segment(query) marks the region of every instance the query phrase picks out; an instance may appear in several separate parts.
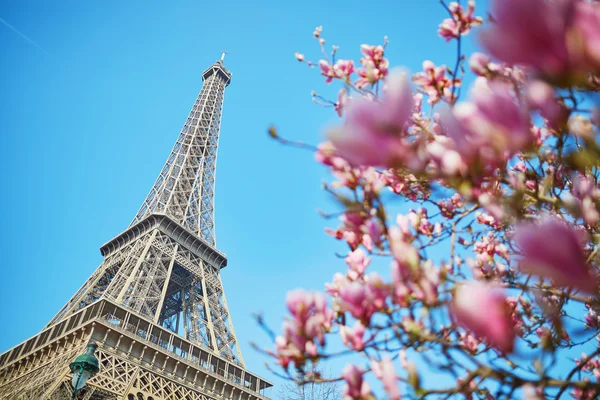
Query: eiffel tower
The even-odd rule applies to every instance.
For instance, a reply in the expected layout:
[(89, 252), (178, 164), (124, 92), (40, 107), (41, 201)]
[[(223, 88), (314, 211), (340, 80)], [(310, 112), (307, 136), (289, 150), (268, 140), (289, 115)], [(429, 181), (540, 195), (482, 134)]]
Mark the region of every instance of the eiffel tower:
[(99, 248), (104, 259), (94, 273), (40, 333), (0, 355), (0, 399), (21, 400), (72, 399), (71, 374), (68, 364), (92, 342), (97, 342), (100, 370), (80, 393), (79, 398), (87, 400), (219, 400), (223, 399), (250, 400), (266, 399), (271, 383), (246, 370), (230, 317), (219, 270), (227, 265), (226, 255), (216, 249), (214, 226), (214, 192), (216, 160), (224, 93), (232, 74), (224, 67), (224, 52), (220, 59), (202, 73), (203, 86), (168, 158), (155, 183), (129, 227)]

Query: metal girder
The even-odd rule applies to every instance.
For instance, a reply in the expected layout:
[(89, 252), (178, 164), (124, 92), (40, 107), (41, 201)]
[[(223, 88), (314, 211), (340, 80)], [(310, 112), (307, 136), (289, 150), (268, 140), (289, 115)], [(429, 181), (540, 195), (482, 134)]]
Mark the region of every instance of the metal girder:
[(223, 67), (222, 62), (218, 61), (203, 73), (204, 84), (172, 150), (164, 166), (155, 183), (131, 224), (134, 225), (152, 213), (163, 213), (169, 216), (213, 246), (216, 244), (214, 228), (214, 194), (217, 151), (225, 87), (230, 83), (231, 74)]

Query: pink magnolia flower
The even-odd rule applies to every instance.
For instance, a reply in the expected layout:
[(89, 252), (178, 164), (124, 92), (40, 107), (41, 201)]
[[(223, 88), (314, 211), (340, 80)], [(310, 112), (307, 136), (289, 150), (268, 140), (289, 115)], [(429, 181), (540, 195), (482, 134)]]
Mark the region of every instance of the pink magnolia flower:
[(367, 220), (361, 213), (352, 211), (349, 210), (339, 218), (343, 225), (336, 230), (330, 229), (326, 229), (327, 233), (333, 236), (337, 239), (346, 241), (352, 250), (356, 249), (361, 243), (367, 245), (369, 244), (369, 240), (365, 244), (365, 236), (363, 232), (363, 227)]
[(410, 242), (410, 235), (404, 232), (401, 227), (392, 226), (388, 230), (388, 239), (390, 248), (395, 259), (402, 267), (407, 267), (415, 270), (418, 266), (420, 261), (420, 257), (417, 250)]
[(304, 61), (304, 55), (302, 53), (296, 52), (295, 55), (296, 59), (301, 62)]
[(342, 376), (346, 383), (343, 389), (344, 400), (370, 400), (374, 399), (369, 384), (365, 381), (363, 376), (364, 372), (358, 367), (352, 364), (347, 364), (342, 371)]
[(466, 175), (468, 168), (464, 158), (455, 148), (455, 143), (447, 137), (439, 135), (438, 134), (433, 141), (428, 143), (426, 147), (427, 152), (430, 158), (431, 163), (436, 166), (440, 173), (444, 176), (449, 176)]
[(354, 62), (351, 60), (338, 60), (334, 66), (333, 67), (335, 73), (337, 77), (342, 78), (349, 78), (349, 77), (354, 71)]
[(325, 346), (325, 334), (331, 327), (334, 314), (327, 306), (324, 296), (319, 293), (311, 293), (300, 290), (289, 292), (286, 298), (286, 304), (292, 317), (284, 322), (282, 335), (277, 337), (275, 341), (275, 351), (268, 352), (275, 357), (283, 368), (287, 369), (292, 362), (298, 367), (304, 365), (307, 359), (318, 355), (318, 345)]
[(411, 89), (405, 74), (401, 72), (394, 72), (388, 79), (388, 89), (380, 102), (363, 98), (352, 101), (348, 107), (346, 120), (341, 129), (332, 130), (329, 134), (329, 139), (340, 156), (356, 165), (380, 165), (391, 166), (406, 156), (406, 146), (402, 139), (405, 132), (405, 125), (408, 121), (412, 111), (413, 102)]
[(569, 115), (569, 111), (563, 103), (559, 101), (552, 87), (546, 83), (538, 80), (531, 83), (527, 89), (527, 100), (531, 108), (535, 110), (539, 110), (542, 117), (548, 121), (548, 126), (553, 129), (560, 129), (567, 121)]
[(472, 54), (469, 60), (469, 66), (472, 72), (473, 72), (477, 75), (482, 76), (486, 76), (489, 74), (491, 61), (490, 57), (482, 53), (477, 52)]
[(343, 326), (340, 327), (340, 335), (344, 344), (351, 349), (358, 351), (363, 351), (365, 344), (364, 337), (365, 331), (365, 327), (360, 320), (355, 323), (353, 327)]
[[(369, 237), (371, 241), (376, 247), (381, 248), (383, 244), (382, 237), (384, 232), (384, 228), (382, 224), (379, 219), (375, 218), (371, 218), (365, 222), (363, 232), (365, 237)], [(385, 183), (383, 176), (379, 174), (378, 179), (378, 184), (384, 185)], [(378, 190), (374, 190), (374, 192), (378, 193)]]
[(593, 125), (591, 120), (581, 115), (573, 115), (568, 122), (568, 127), (570, 132), (583, 139), (588, 140), (595, 140), (595, 134)]
[(480, 342), (475, 336), (470, 333), (461, 333), (460, 336), (460, 341), (463, 347), (472, 354), (476, 354), (479, 346)]
[(328, 61), (324, 60), (319, 60), (318, 64), (321, 70), (321, 75), (325, 76), (326, 78), (326, 83), (330, 83), (333, 79), (337, 77), (337, 75), (334, 68)]
[(459, 38), (459, 31), (458, 26), (456, 22), (453, 18), (445, 18), (439, 26), (438, 31), (439, 36), (443, 38), (448, 42), (455, 38)]
[(596, 71), (600, 68), (600, 10), (599, 5), (577, 0), (567, 0), (556, 2), (548, 2), (544, 0), (495, 0), (493, 6), (494, 24), (480, 35), (482, 43), (492, 56), (510, 64), (519, 64), (532, 67), (546, 75), (559, 79), (570, 73), (576, 73)]
[(449, 41), (460, 36), (469, 33), (472, 27), (481, 25), (484, 20), (480, 17), (474, 17), (475, 5), (475, 0), (469, 0), (466, 12), (461, 5), (456, 2), (452, 2), (448, 7), (453, 17), (445, 19), (439, 26), (438, 34), (448, 42)]
[(342, 88), (338, 93), (338, 99), (334, 106), (335, 110), (339, 117), (342, 117), (346, 104), (348, 101), (348, 94), (346, 89)]
[(389, 61), (384, 56), (384, 47), (382, 46), (369, 45), (363, 44), (360, 49), (363, 56), (360, 60), (362, 67), (357, 70), (357, 72), (360, 77), (355, 83), (356, 86), (360, 88), (364, 87), (369, 84), (374, 84), (388, 75)]
[(552, 279), (557, 286), (568, 286), (590, 292), (596, 292), (598, 288), (597, 279), (591, 273), (585, 257), (578, 233), (561, 221), (552, 218), (548, 218), (538, 225), (522, 225), (515, 231), (515, 241), (523, 258), (520, 262), (520, 268), (525, 272)]
[(401, 395), (398, 386), (396, 374), (392, 361), (388, 356), (384, 356), (384, 358), (380, 361), (371, 360), (371, 368), (377, 378), (380, 379), (387, 394), (390, 400), (401, 400)]
[(436, 67), (431, 61), (427, 60), (423, 62), (423, 72), (420, 72), (413, 75), (413, 82), (421, 87), (423, 90), (429, 97), (428, 104), (436, 104), (443, 96), (450, 100), (451, 94), (451, 89), (453, 85), (460, 86), (460, 79), (453, 80), (448, 78), (446, 75), (447, 66), (443, 65)]
[(452, 313), (458, 323), (479, 337), (485, 338), (489, 344), (504, 352), (512, 352), (516, 335), (514, 329), (505, 296), (491, 285), (472, 281), (459, 286), (456, 290), (451, 308)]
[(364, 60), (368, 60), (376, 62), (383, 60), (384, 56), (384, 50), (383, 46), (379, 45), (370, 45), (364, 44), (360, 46), (360, 50), (364, 57), (361, 59), (361, 63)]
[[(571, 392), (571, 396), (576, 400), (596, 400), (600, 394), (600, 390), (595, 388), (591, 387), (589, 388), (574, 388)], [(584, 380), (589, 382), (589, 378), (585, 377)]]
[(337, 290), (339, 298), (339, 304), (340, 310), (349, 312), (355, 318), (362, 321), (365, 325), (368, 324), (373, 314), (386, 309), (386, 303), (389, 292), (389, 288), (376, 273), (372, 273), (364, 277), (364, 282), (346, 280), (338, 282), (342, 285)]
[(347, 265), (350, 267), (350, 271), (348, 273), (349, 277), (354, 280), (363, 275), (367, 267), (371, 263), (371, 259), (367, 258), (366, 253), (361, 249), (356, 249), (348, 254), (345, 260)]
[(489, 164), (496, 160), (501, 161), (533, 144), (535, 138), (530, 128), (530, 121), (528, 113), (516, 102), (507, 83), (496, 81), (490, 81), (480, 77), (476, 80), (471, 92), (471, 102), (459, 103), (454, 109), (454, 113), (447, 112), (443, 117), (443, 125), (448, 136), (453, 139), (456, 144), (456, 148), (466, 160), (484, 159)]

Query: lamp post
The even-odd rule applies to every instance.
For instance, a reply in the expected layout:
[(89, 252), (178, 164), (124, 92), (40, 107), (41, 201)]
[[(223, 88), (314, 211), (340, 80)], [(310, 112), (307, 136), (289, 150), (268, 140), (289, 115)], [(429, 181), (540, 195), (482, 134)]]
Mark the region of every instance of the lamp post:
[(73, 392), (72, 400), (75, 400), (79, 391), (85, 386), (89, 378), (93, 377), (99, 370), (99, 362), (94, 354), (98, 344), (92, 342), (88, 344), (86, 351), (80, 355), (69, 365), (70, 369), (73, 374), (72, 382)]

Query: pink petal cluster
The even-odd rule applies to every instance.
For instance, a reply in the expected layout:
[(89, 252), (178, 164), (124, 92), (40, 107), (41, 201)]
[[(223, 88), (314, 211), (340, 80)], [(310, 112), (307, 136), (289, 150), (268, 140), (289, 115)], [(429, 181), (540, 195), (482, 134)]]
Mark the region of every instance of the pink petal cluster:
[(357, 249), (360, 244), (364, 245), (367, 250), (371, 251), (374, 245), (379, 245), (381, 242), (381, 237), (383, 233), (383, 228), (379, 222), (359, 212), (349, 210), (339, 218), (343, 225), (336, 230), (328, 228), (324, 231), (339, 240), (344, 240), (349, 246), (353, 250)]
[(385, 185), (388, 186), (391, 191), (413, 201), (417, 200), (422, 195), (427, 193), (427, 191), (421, 182), (413, 174), (407, 173), (408, 174), (400, 173), (395, 170), (385, 170), (382, 175), (385, 181)]
[(492, 63), (491, 59), (488, 55), (478, 52), (474, 52), (471, 56), (469, 60), (469, 66), (472, 72), (479, 76), (485, 77), (489, 77), (494, 74), (498, 70), (498, 66)]
[(288, 310), (292, 317), (284, 322), (283, 335), (276, 338), (275, 343), (275, 352), (271, 354), (278, 359), (278, 363), (284, 368), (287, 368), (292, 361), (297, 367), (304, 365), (307, 359), (318, 355), (318, 346), (325, 346), (325, 333), (331, 329), (334, 314), (328, 307), (324, 296), (319, 293), (310, 293), (299, 289), (288, 293), (286, 300)]
[(342, 392), (344, 400), (375, 400), (369, 385), (364, 379), (364, 371), (352, 364), (348, 364), (342, 371), (342, 377), (344, 378), (345, 384)]
[(505, 300), (511, 313), (511, 319), (514, 327), (515, 333), (519, 336), (523, 337), (526, 331), (526, 326), (525, 322), (523, 318), (523, 312), (519, 308), (519, 299), (513, 297), (509, 297)]
[[(406, 216), (399, 214), (397, 217), (397, 226), (391, 226), (388, 230), (388, 241), (390, 249), (394, 258), (402, 268), (406, 268), (416, 270), (420, 261), (420, 257), (416, 248), (412, 244), (416, 237), (411, 230), (411, 220)], [(415, 229), (414, 225), (412, 228)]]
[(340, 335), (343, 343), (349, 348), (358, 351), (362, 351), (365, 346), (365, 341), (364, 336), (366, 328), (365, 327), (360, 320), (355, 322), (354, 326), (351, 328), (347, 326), (340, 326)]
[(456, 215), (458, 209), (462, 208), (463, 202), (461, 197), (458, 193), (454, 193), (451, 198), (439, 200), (437, 203), (437, 205), (443, 217), (450, 219)]
[(551, 129), (558, 130), (562, 128), (566, 123), (569, 115), (569, 111), (564, 104), (559, 100), (552, 87), (547, 83), (538, 80), (531, 83), (527, 89), (527, 100), (530, 107), (534, 110), (538, 110), (543, 118), (548, 121), (548, 125)]
[(351, 75), (354, 71), (354, 62), (351, 60), (339, 60), (333, 65), (325, 60), (320, 60), (318, 64), (321, 70), (321, 75), (326, 76), (326, 83), (330, 83), (334, 79), (341, 79), (349, 81)]
[(433, 170), (437, 170), (440, 175), (450, 177), (460, 175), (465, 176), (468, 171), (468, 167), (462, 155), (457, 151), (456, 144), (446, 136), (436, 135), (433, 141), (430, 141), (426, 146), (427, 157)]
[(398, 385), (396, 373), (392, 361), (388, 356), (384, 356), (381, 361), (371, 360), (371, 368), (375, 375), (382, 383), (389, 400), (401, 400), (401, 394)]
[(576, 365), (580, 367), (581, 371), (585, 372), (592, 373), (597, 380), (600, 380), (600, 357), (596, 357), (591, 359), (584, 364), (583, 365), (583, 360), (587, 358), (587, 355), (584, 353), (581, 354), (581, 359), (575, 359)]
[[(390, 292), (389, 285), (385, 283), (381, 277), (376, 273), (372, 273), (365, 276), (363, 281), (353, 281), (347, 280), (334, 282), (339, 289), (337, 290), (339, 310), (348, 312), (355, 318), (361, 321), (366, 325), (370, 322), (372, 315), (378, 312), (383, 312), (387, 311), (387, 302)], [(332, 293), (331, 286), (328, 292)]]
[(342, 87), (338, 93), (338, 98), (336, 103), (334, 104), (335, 110), (339, 117), (342, 117), (346, 104), (348, 101), (348, 93), (346, 89)]
[(333, 79), (337, 77), (337, 75), (334, 68), (328, 61), (324, 60), (319, 60), (318, 64), (321, 70), (321, 75), (322, 75), (326, 77), (326, 83), (331, 83)]
[(588, 309), (588, 313), (585, 316), (586, 327), (593, 329), (599, 328), (600, 326), (600, 316), (597, 310), (592, 307), (588, 304), (586, 304), (586, 308)]
[(522, 271), (542, 277), (549, 278), (558, 286), (567, 286), (593, 293), (597, 292), (598, 288), (597, 278), (593, 276), (587, 264), (585, 254), (581, 245), (581, 238), (577, 232), (563, 222), (553, 218), (547, 218), (538, 224), (523, 225), (517, 228), (514, 238), (522, 256), (519, 265)]
[(391, 74), (388, 80), (388, 89), (380, 101), (364, 98), (353, 100), (347, 107), (346, 121), (341, 128), (333, 130), (329, 133), (329, 138), (339, 156), (356, 165), (378, 165), (391, 166), (403, 160), (407, 155), (407, 145), (403, 140), (406, 130), (406, 125), (412, 113), (413, 101), (411, 89), (405, 73), (398, 71)]
[(428, 104), (434, 104), (438, 102), (443, 98), (448, 102), (453, 102), (452, 93), (452, 86), (460, 86), (461, 81), (458, 79), (454, 80), (446, 76), (447, 67), (445, 65), (435, 66), (433, 62), (427, 60), (423, 62), (423, 72), (420, 72), (413, 75), (413, 82), (421, 87), (421, 88), (429, 97)]
[(460, 285), (457, 289), (451, 306), (451, 310), (458, 324), (473, 332), (476, 336), (484, 338), (489, 344), (506, 353), (512, 352), (516, 335), (508, 306), (504, 295), (491, 285), (473, 281)]
[[(581, 389), (583, 388), (574, 388), (571, 393), (571, 396), (576, 400), (597, 400), (600, 395), (600, 390), (593, 388)], [(584, 382), (589, 382), (589, 378), (584, 378)]]
[[(504, 276), (507, 271), (507, 264), (510, 263), (510, 256), (508, 252), (508, 248), (502, 243), (498, 239), (493, 232), (488, 232), (488, 235), (482, 235), (479, 240), (474, 243), (473, 250), (476, 255), (474, 267), (477, 269), (473, 272), (477, 278), (488, 277), (488, 278)], [(505, 262), (496, 259), (496, 255), (505, 261)]]
[(421, 300), (424, 304), (432, 306), (437, 304), (439, 300), (439, 287), (441, 283), (441, 269), (435, 267), (430, 260), (425, 261), (417, 268), (411, 268), (406, 265), (394, 260), (391, 265), (391, 271), (393, 287), (393, 302), (401, 306), (408, 306), (411, 299)]
[(595, 177), (591, 175), (584, 175), (577, 173), (571, 177), (572, 185), (571, 192), (563, 201), (582, 217), (586, 224), (594, 227), (600, 219), (600, 214), (596, 205), (600, 197), (600, 192), (598, 188), (598, 184), (595, 183)]
[(366, 253), (361, 249), (356, 249), (348, 254), (345, 260), (346, 264), (350, 267), (350, 271), (348, 271), (348, 275), (351, 280), (356, 280), (363, 275), (367, 267), (371, 263), (371, 259), (367, 258)]
[(354, 72), (354, 62), (351, 60), (338, 60), (334, 66), (333, 68), (337, 77), (344, 79), (349, 79), (350, 75)]
[(451, 13), (451, 18), (444, 19), (440, 25), (437, 33), (448, 42), (453, 39), (455, 39), (462, 35), (469, 33), (472, 27), (481, 25), (483, 22), (483, 18), (474, 16), (475, 6), (475, 0), (469, 0), (466, 12), (459, 3), (455, 2), (450, 3), (448, 7)]
[(596, 71), (600, 70), (600, 4), (576, 0), (566, 0), (551, 2), (544, 0), (494, 0), (492, 13), (495, 22), (490, 28), (480, 34), (482, 43), (492, 56), (510, 64), (517, 64), (531, 67), (545, 75), (560, 81), (569, 75)]
[(476, 354), (479, 346), (481, 342), (472, 334), (468, 332), (464, 332), (460, 334), (460, 342), (463, 347), (472, 354)]
[(370, 84), (373, 85), (388, 75), (389, 61), (384, 56), (384, 47), (380, 45), (369, 45), (363, 44), (360, 49), (363, 56), (360, 60), (362, 67), (357, 70), (357, 72), (360, 78), (354, 83), (358, 88), (362, 88)]
[(484, 165), (491, 166), (504, 161), (511, 156), (533, 144), (535, 138), (530, 129), (530, 119), (528, 113), (516, 102), (509, 85), (500, 81), (490, 81), (480, 77), (476, 79), (471, 94), (471, 102), (459, 103), (454, 109), (453, 113), (448, 112), (443, 115), (443, 125), (447, 134), (456, 144), (457, 151), (470, 163), (479, 161)]

